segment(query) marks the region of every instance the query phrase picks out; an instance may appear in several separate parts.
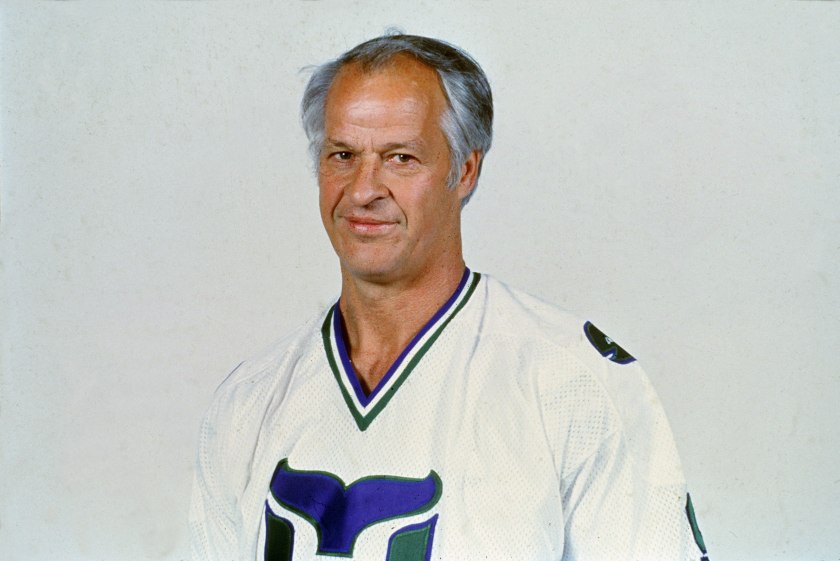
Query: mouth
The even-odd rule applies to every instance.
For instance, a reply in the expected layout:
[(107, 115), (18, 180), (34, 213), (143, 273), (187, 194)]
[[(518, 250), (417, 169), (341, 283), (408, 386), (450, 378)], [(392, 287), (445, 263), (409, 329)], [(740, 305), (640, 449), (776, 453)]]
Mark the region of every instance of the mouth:
[(357, 216), (345, 216), (343, 218), (347, 225), (350, 231), (359, 235), (368, 236), (374, 236), (389, 233), (392, 229), (396, 227), (396, 222), (369, 217)]

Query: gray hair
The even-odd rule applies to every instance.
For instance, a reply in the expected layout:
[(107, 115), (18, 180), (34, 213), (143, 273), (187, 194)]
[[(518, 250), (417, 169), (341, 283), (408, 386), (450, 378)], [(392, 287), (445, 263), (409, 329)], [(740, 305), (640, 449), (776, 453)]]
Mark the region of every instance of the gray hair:
[(482, 157), (477, 171), (476, 182), (480, 173), (484, 155), (489, 151), (492, 141), (493, 106), (491, 89), (483, 70), (472, 57), (457, 47), (439, 40), (396, 32), (391, 33), (366, 41), (333, 60), (315, 67), (305, 89), (301, 104), (301, 118), (309, 143), (310, 152), (317, 170), (325, 135), (325, 108), (328, 92), (337, 74), (345, 65), (358, 64), (366, 73), (386, 66), (396, 55), (408, 54), (437, 72), (448, 105), (441, 118), (441, 127), (450, 148), (450, 169), (447, 179), (448, 187), (453, 188), (458, 184), (462, 167), (473, 151), (478, 151)]

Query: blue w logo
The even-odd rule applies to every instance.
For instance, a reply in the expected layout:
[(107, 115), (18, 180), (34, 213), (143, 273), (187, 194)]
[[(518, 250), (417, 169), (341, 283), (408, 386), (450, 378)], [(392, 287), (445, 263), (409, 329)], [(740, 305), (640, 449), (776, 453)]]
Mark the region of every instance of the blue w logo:
[[(440, 478), (433, 470), (424, 480), (383, 476), (366, 477), (347, 486), (336, 476), (324, 472), (292, 470), (285, 459), (278, 463), (270, 484), (271, 494), (278, 503), (304, 518), (315, 528), (318, 539), (317, 554), (324, 555), (352, 556), (355, 541), (364, 529), (379, 522), (425, 512), (434, 506), (440, 498), (442, 485)], [(426, 522), (401, 528), (390, 537), (386, 561), (425, 561), (430, 557), (434, 528), (437, 518), (436, 514)], [(291, 561), (294, 545), (294, 528), (291, 522), (275, 514), (266, 502), (266, 526), (265, 561)]]

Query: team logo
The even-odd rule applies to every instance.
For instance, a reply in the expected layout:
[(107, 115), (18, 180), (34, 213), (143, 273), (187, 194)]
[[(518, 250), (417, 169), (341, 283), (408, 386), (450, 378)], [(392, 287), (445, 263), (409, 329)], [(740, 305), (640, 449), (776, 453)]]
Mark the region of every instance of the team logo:
[[(438, 502), (443, 486), (438, 475), (433, 470), (424, 479), (416, 479), (387, 476), (364, 477), (346, 486), (340, 478), (325, 472), (295, 470), (289, 467), (288, 460), (284, 459), (278, 463), (270, 484), (270, 494), (277, 504), (301, 517), (314, 527), (317, 535), (317, 551), (303, 552), (306, 557), (315, 554), (352, 558), (355, 542), (365, 529), (381, 522), (419, 514), (429, 510)], [(392, 533), (388, 542), (386, 561), (428, 561), (430, 558), (437, 514), (424, 522), (405, 526)], [(295, 528), (291, 521), (274, 512), (267, 500), (265, 507), (265, 561), (290, 561), (295, 547)]]
[(618, 364), (628, 364), (635, 361), (635, 358), (632, 356), (609, 337), (602, 332), (590, 322), (587, 321), (584, 325), (584, 331), (589, 341), (601, 355)]

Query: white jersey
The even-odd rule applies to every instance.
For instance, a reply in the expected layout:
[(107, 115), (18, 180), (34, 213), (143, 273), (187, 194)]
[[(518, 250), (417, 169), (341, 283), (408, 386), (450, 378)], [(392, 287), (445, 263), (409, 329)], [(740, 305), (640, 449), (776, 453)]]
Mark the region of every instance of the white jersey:
[(705, 549), (695, 525), (672, 435), (657, 396), (634, 359), (594, 327), (488, 277), (466, 272), (456, 292), (412, 341), (370, 395), (361, 390), (349, 359), (338, 305), (297, 331), (260, 359), (242, 363), (219, 388), (201, 429), (191, 517), (192, 557), (197, 560), (304, 560), (343, 557), (355, 560), (395, 561), (546, 560), (705, 560)]

